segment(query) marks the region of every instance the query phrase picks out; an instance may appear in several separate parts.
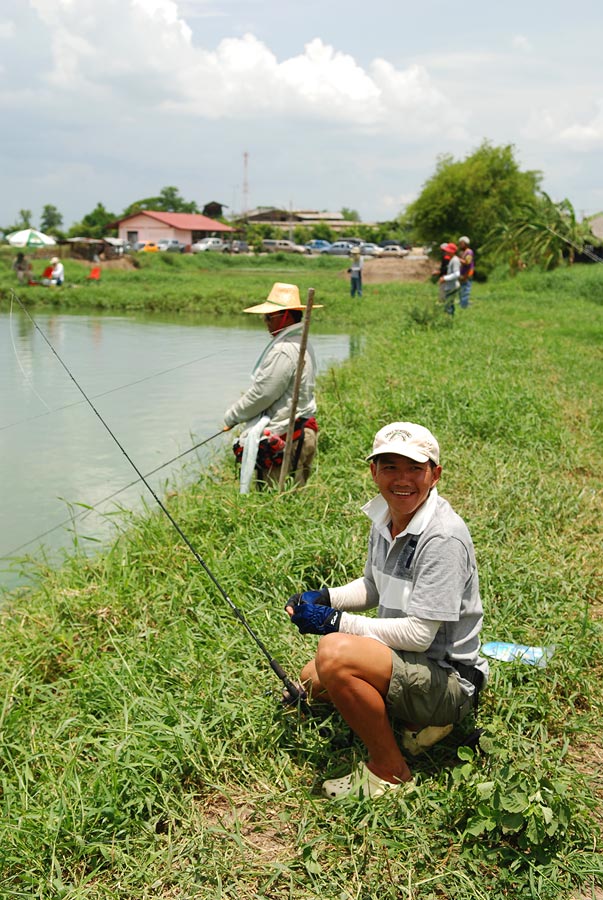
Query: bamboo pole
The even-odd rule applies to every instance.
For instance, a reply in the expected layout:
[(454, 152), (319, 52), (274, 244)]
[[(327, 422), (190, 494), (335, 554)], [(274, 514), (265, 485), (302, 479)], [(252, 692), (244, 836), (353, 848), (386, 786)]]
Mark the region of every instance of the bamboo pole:
[(314, 288), (309, 288), (299, 353), (299, 357), (294, 384), (291, 409), (281, 470), (279, 480), (279, 492), (283, 491), (289, 470), (292, 452), (294, 427), (297, 414), (297, 408), (299, 393), (305, 358), (312, 307), (314, 299)]

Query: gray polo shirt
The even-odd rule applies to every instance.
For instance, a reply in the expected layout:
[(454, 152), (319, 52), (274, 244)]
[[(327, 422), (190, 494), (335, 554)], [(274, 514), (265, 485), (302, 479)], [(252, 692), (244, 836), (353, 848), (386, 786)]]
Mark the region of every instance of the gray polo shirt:
[[(467, 526), (446, 500), (433, 488), (427, 500), (415, 514), (405, 531), (393, 538), (389, 530), (390, 514), (385, 500), (379, 495), (364, 506), (363, 510), (373, 522), (369, 538), (368, 556), (362, 581), (365, 593), (358, 582), (334, 589), (335, 607), (354, 611), (378, 606), (378, 625), (374, 636), (388, 644), (384, 620), (409, 616), (442, 622), (426, 655), (444, 665), (452, 661), (477, 666), (487, 677), (488, 668), (487, 661), (479, 656), (479, 638), (483, 617), (474, 547)], [(350, 604), (346, 603), (346, 586), (349, 590)], [(392, 620), (392, 636), (396, 624)], [(370, 620), (366, 621), (370, 634)]]

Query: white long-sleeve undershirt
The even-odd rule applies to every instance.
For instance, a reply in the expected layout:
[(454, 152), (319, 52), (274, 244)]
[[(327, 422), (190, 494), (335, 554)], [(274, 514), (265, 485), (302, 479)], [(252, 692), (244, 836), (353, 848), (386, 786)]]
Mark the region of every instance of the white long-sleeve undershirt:
[(364, 610), (377, 606), (377, 601), (368, 597), (367, 584), (364, 578), (359, 578), (342, 587), (329, 588), (331, 604), (334, 609), (345, 610), (342, 615), (339, 627), (339, 632), (371, 637), (380, 641), (393, 649), (405, 650), (415, 652), (425, 652), (431, 645), (442, 622), (435, 620), (428, 620), (413, 616), (382, 618), (368, 617), (356, 614), (349, 610)]

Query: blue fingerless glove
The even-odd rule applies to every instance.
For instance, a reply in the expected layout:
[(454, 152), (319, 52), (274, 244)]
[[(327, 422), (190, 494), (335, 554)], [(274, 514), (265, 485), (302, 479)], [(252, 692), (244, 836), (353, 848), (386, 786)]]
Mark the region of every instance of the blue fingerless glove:
[[(290, 621), (297, 626), (301, 634), (310, 634), (324, 635), (338, 631), (342, 613), (338, 610), (334, 610), (329, 606), (322, 605), (312, 601), (303, 599), (304, 595), (294, 606), (294, 611)], [(315, 592), (304, 592), (310, 594)]]
[(330, 607), (331, 604), (329, 591), (327, 587), (324, 587), (319, 590), (306, 591), (302, 593), (295, 594), (291, 596), (285, 605), (285, 607), (295, 608), (300, 601), (309, 602), (319, 605)]

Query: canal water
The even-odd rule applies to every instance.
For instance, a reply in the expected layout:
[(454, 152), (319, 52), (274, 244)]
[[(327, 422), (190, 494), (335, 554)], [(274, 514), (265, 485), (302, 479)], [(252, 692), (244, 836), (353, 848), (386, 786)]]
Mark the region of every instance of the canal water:
[[(163, 468), (163, 464), (221, 429), (223, 412), (249, 384), (251, 370), (268, 339), (264, 325), (252, 317), (209, 321), (193, 315), (63, 313), (35, 312), (36, 322), (141, 472), (146, 475), (161, 466), (148, 480), (160, 496), (172, 478), (191, 478), (234, 438), (232, 433), (218, 436), (203, 447)], [(26, 580), (16, 559), (43, 554), (54, 563), (75, 544), (93, 551), (114, 532), (108, 515), (118, 505), (134, 509), (145, 499), (154, 502), (141, 483), (134, 484), (136, 473), (31, 321), (21, 310), (0, 313), (0, 456), (2, 468), (2, 501), (0, 505), (0, 587), (9, 588)], [(352, 339), (346, 334), (325, 333), (314, 319), (311, 338), (321, 372), (353, 353)]]

